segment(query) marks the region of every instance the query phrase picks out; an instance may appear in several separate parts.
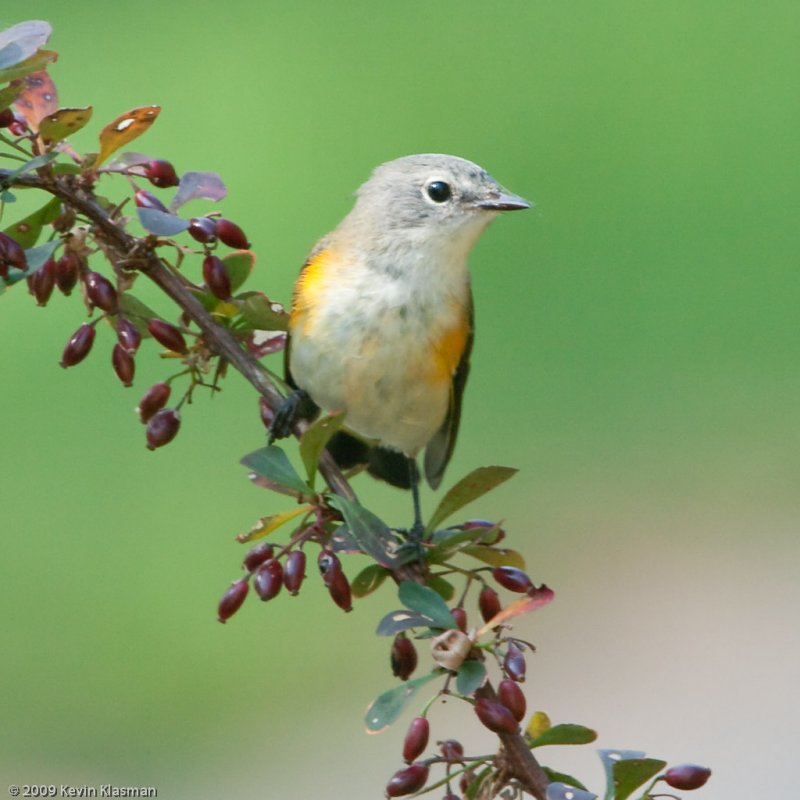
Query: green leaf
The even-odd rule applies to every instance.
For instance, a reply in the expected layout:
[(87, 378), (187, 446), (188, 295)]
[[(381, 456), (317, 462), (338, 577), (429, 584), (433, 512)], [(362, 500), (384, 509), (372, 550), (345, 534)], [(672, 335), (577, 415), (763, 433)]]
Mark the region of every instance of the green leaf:
[(634, 791), (657, 775), (667, 766), (667, 762), (662, 760), (649, 758), (636, 758), (619, 761), (613, 765), (613, 773), (614, 789), (613, 800), (626, 800)]
[[(43, 226), (53, 221), (60, 214), (61, 201), (54, 197), (43, 206), (23, 219), (16, 222), (6, 228), (4, 232), (16, 240), (25, 249), (32, 248), (37, 242)], [(55, 241), (60, 244), (60, 239)]]
[(427, 550), (425, 558), (431, 564), (443, 563), (472, 543), (487, 541), (491, 541), (498, 530), (499, 526), (491, 528), (474, 528), (463, 530), (459, 529), (451, 530), (439, 530), (432, 535), (431, 540), (434, 546)]
[(39, 124), (39, 134), (45, 144), (49, 145), (61, 141), (84, 127), (91, 119), (93, 108), (89, 106), (80, 108), (61, 108), (43, 118)]
[(236, 251), (225, 255), (222, 260), (227, 269), (231, 286), (231, 292), (234, 293), (243, 285), (254, 269), (256, 258), (252, 252), (248, 251)]
[(604, 800), (614, 800), (615, 788), (614, 770), (618, 762), (627, 759), (637, 759), (644, 758), (646, 754), (642, 751), (624, 750), (600, 749), (597, 752), (603, 764), (606, 775), (606, 780), (607, 786)]
[(456, 678), (456, 686), (457, 690), (462, 696), (466, 696), (470, 695), (484, 683), (486, 678), (486, 670), (485, 666), (482, 662), (471, 659), (463, 662), (458, 670)]
[(34, 157), (6, 175), (3, 179), (3, 184), (10, 185), (14, 180), (21, 175), (44, 166), (55, 160), (60, 154), (56, 152), (52, 152), (39, 155)]
[(518, 552), (512, 549), (491, 547), (480, 545), (470, 545), (463, 548), (464, 553), (492, 566), (512, 566), (525, 570), (525, 562), (523, 556)]
[(271, 302), (268, 297), (261, 292), (248, 292), (233, 300), (242, 316), (251, 329), (283, 331), (288, 330), (288, 315), (280, 304)]
[(125, 292), (119, 296), (118, 305), (120, 311), (124, 317), (134, 324), (142, 337), (146, 338), (150, 336), (147, 326), (150, 320), (154, 318), (160, 319), (161, 317), (154, 311), (136, 297), (129, 292)]
[(415, 628), (428, 628), (430, 624), (430, 619), (422, 614), (412, 612), (406, 609), (401, 609), (387, 613), (380, 621), (376, 629), (376, 635), (383, 636), (392, 636), (403, 631)]
[(378, 733), (383, 731), (396, 720), (421, 687), (432, 680), (442, 675), (443, 670), (437, 669), (428, 674), (408, 681), (379, 695), (369, 706), (365, 716), (366, 727), (368, 733)]
[(243, 457), (240, 462), (257, 474), (280, 486), (285, 487), (301, 495), (308, 493), (309, 488), (294, 469), (284, 451), (276, 445), (271, 445), (253, 452)]
[(7, 86), (0, 89), (0, 110), (7, 108), (13, 103), (22, 90), (22, 84), (16, 84)]
[(551, 745), (578, 745), (590, 743), (596, 740), (597, 734), (593, 729), (577, 724), (566, 723), (552, 726), (535, 738), (528, 742), (531, 749), (537, 747)]
[(455, 588), (449, 581), (439, 576), (433, 575), (426, 578), (425, 585), (431, 588), (445, 600), (449, 602), (453, 597), (455, 593)]
[(500, 466), (478, 467), (453, 486), (442, 499), (426, 527), (426, 531), (430, 533), (443, 521), (464, 506), (490, 491), (513, 476), (518, 471), (512, 468)]
[(398, 538), (384, 522), (371, 512), (356, 502), (348, 500), (339, 496), (334, 496), (329, 499), (329, 505), (342, 513), (350, 536), (358, 545), (361, 551), (369, 555), (381, 565), (391, 569), (397, 565), (397, 554), (401, 544)]
[(322, 415), (306, 429), (299, 442), (299, 451), (307, 473), (309, 485), (313, 488), (315, 481), (320, 454), (336, 431), (340, 428), (344, 420), (344, 412), (333, 414)]
[[(548, 767), (542, 766), (543, 769), (552, 783), (562, 783), (572, 787), (578, 788), (587, 792), (585, 785), (577, 779), (568, 774), (558, 772)], [(596, 794), (591, 796), (596, 798)]]
[(478, 772), (467, 788), (466, 795), (467, 800), (476, 800), (483, 784), (494, 772), (494, 767), (490, 765), (485, 767)]
[(390, 573), (384, 568), (376, 564), (372, 564), (361, 570), (351, 582), (351, 591), (353, 596), (357, 598), (362, 598), (376, 591), (383, 583)]
[(0, 84), (9, 83), (32, 73), (45, 69), (48, 64), (57, 60), (58, 55), (56, 51), (40, 50), (27, 59), (4, 69), (0, 69)]
[(307, 503), (294, 509), (263, 517), (258, 520), (247, 533), (240, 534), (236, 536), (236, 540), (242, 543), (249, 542), (263, 538), (298, 516), (311, 512), (311, 507)]
[(451, 613), (442, 597), (434, 590), (411, 581), (403, 581), (399, 587), (399, 597), (404, 606), (418, 612), (428, 618), (432, 627), (451, 629), (458, 627)]

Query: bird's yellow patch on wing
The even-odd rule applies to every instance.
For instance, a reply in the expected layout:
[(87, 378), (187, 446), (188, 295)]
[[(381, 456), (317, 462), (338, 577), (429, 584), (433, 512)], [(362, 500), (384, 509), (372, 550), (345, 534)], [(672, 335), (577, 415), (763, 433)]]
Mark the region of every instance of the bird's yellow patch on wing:
[(318, 307), (318, 303), (326, 281), (331, 277), (325, 272), (331, 255), (330, 250), (324, 249), (317, 253), (305, 263), (301, 271), (294, 288), (289, 325), (290, 330), (301, 326), (306, 333), (311, 323), (314, 309)]
[(447, 381), (451, 380), (463, 355), (467, 343), (469, 332), (468, 322), (465, 315), (456, 325), (444, 330), (434, 343), (430, 364), (430, 373), (433, 380)]

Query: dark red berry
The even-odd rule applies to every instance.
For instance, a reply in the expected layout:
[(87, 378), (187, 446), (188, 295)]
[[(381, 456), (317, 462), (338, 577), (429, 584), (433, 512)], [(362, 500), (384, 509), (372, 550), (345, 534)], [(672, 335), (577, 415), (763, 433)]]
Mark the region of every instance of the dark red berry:
[(467, 616), (465, 610), (461, 607), (458, 607), (451, 609), (451, 613), (458, 627), (462, 632), (466, 632), (467, 626)]
[(413, 719), (408, 729), (404, 739), (403, 750), (403, 758), (407, 763), (411, 763), (423, 753), (428, 744), (430, 728), (428, 720), (422, 716), (418, 716)]
[(55, 282), (59, 290), (66, 296), (70, 295), (78, 279), (80, 260), (79, 256), (73, 251), (65, 251), (56, 263)]
[(148, 324), (147, 328), (150, 334), (161, 344), (168, 349), (178, 353), (185, 354), (188, 352), (186, 342), (181, 332), (174, 326), (160, 319), (154, 318)]
[(101, 309), (109, 313), (114, 313), (117, 308), (117, 292), (113, 285), (104, 276), (99, 273), (91, 271), (85, 275), (85, 282), (87, 295), (92, 304)]
[(201, 243), (213, 243), (217, 238), (215, 221), (209, 217), (190, 218), (188, 229), (188, 233), (197, 241)]
[(497, 615), (502, 609), (498, 593), (491, 587), (485, 586), (480, 593), (478, 598), (479, 608), (483, 620), (487, 623)]
[(56, 263), (54, 259), (48, 258), (41, 267), (32, 274), (32, 292), (39, 306), (45, 306), (52, 294), (55, 285)]
[(164, 160), (151, 160), (144, 168), (145, 177), (156, 187), (163, 188), (175, 186), (179, 185), (179, 179), (172, 164), (168, 161)]
[(526, 664), (523, 652), (516, 644), (510, 642), (504, 661), (503, 668), (508, 677), (517, 682), (522, 682), (525, 680)]
[(689, 791), (702, 787), (707, 781), (712, 773), (709, 768), (693, 764), (683, 764), (671, 768), (665, 773), (664, 778), (665, 782), (671, 787), (676, 789)]
[(516, 681), (506, 678), (501, 681), (498, 687), (498, 698), (503, 705), (510, 710), (516, 719), (520, 721), (524, 718), (526, 711), (526, 702), (524, 694)]
[(141, 342), (141, 335), (137, 327), (127, 319), (119, 315), (116, 322), (117, 330), (117, 336), (119, 344), (131, 355), (135, 354), (139, 347)]
[(269, 430), (272, 426), (275, 419), (275, 414), (266, 398), (260, 395), (259, 399), (260, 417), (265, 427)]
[(9, 132), (13, 135), (18, 137), (26, 135), (27, 131), (27, 127), (26, 124), (16, 119), (8, 126)]
[(89, 353), (92, 347), (95, 337), (95, 328), (91, 325), (87, 324), (83, 324), (73, 335), (69, 340), (63, 352), (61, 361), (60, 363), (62, 367), (71, 367), (81, 362)]
[(210, 292), (218, 298), (225, 301), (231, 297), (231, 284), (229, 275), (226, 267), (223, 261), (215, 255), (207, 255), (203, 261), (203, 276), (206, 284)]
[(233, 615), (242, 605), (250, 589), (246, 580), (239, 580), (231, 584), (231, 585), (220, 600), (218, 607), (218, 620), (223, 623)]
[(348, 579), (342, 571), (338, 571), (327, 585), (331, 597), (338, 606), (347, 612), (352, 611), (352, 594)]
[(391, 779), (387, 785), (386, 790), (387, 797), (398, 797), (416, 793), (424, 786), (428, 779), (429, 769), (428, 765), (421, 763), (415, 763), (397, 772)]
[(149, 388), (140, 401), (137, 410), (142, 423), (147, 423), (155, 413), (165, 406), (169, 398), (171, 391), (170, 385), (163, 383), (158, 383)]
[(284, 586), (291, 595), (297, 595), (300, 588), (305, 577), (306, 556), (303, 550), (294, 550), (289, 553), (286, 562), (283, 577)]
[(461, 800), (460, 796), (453, 793), (448, 792), (443, 798), (443, 800)]
[(118, 343), (114, 347), (112, 353), (112, 365), (115, 372), (125, 387), (131, 387), (135, 372), (135, 362), (133, 356)]
[(248, 249), (250, 245), (245, 234), (239, 226), (229, 220), (220, 218), (216, 220), (216, 234), (220, 241), (230, 247), (240, 249)]
[(449, 739), (439, 743), (440, 751), (443, 757), (450, 763), (455, 763), (463, 761), (464, 751), (463, 745), (457, 740)]
[(283, 570), (279, 561), (271, 557), (259, 567), (254, 577), (254, 588), (263, 602), (274, 598), (281, 591)]
[(164, 408), (157, 412), (149, 419), (146, 430), (147, 448), (150, 450), (154, 450), (167, 444), (173, 440), (177, 434), (180, 426), (180, 416), (177, 410)]
[(253, 572), (262, 564), (273, 556), (274, 549), (272, 545), (267, 543), (261, 543), (247, 552), (242, 565), (248, 572)]
[(502, 586), (512, 592), (524, 593), (533, 589), (533, 585), (528, 575), (520, 569), (510, 566), (501, 566), (493, 569), (492, 574), (493, 578)]
[(398, 633), (395, 638), (392, 645), (390, 655), (391, 665), (392, 671), (394, 676), (399, 678), (403, 681), (407, 680), (416, 668), (418, 660), (416, 649), (412, 641), (403, 633)]
[(496, 733), (516, 733), (519, 728), (518, 722), (510, 710), (505, 706), (499, 702), (480, 697), (475, 704), (475, 712), (484, 726)]
[(157, 210), (165, 213), (169, 213), (167, 207), (156, 197), (151, 193), (144, 190), (137, 190), (134, 195), (134, 200), (137, 207)]
[(468, 795), (468, 791), (471, 785), (475, 779), (474, 773), (470, 770), (462, 774), (459, 780), (459, 788), (466, 797)]
[(4, 233), (0, 232), (0, 269), (3, 275), (7, 274), (7, 269), (10, 265), (21, 270), (27, 269), (27, 261), (24, 250), (16, 240)]
[(342, 572), (340, 559), (332, 552), (325, 550), (321, 550), (318, 557), (318, 565), (323, 581), (329, 588), (331, 584), (336, 578), (336, 576)]
[(5, 128), (12, 124), (15, 120), (14, 112), (8, 107), (0, 110), (0, 128)]

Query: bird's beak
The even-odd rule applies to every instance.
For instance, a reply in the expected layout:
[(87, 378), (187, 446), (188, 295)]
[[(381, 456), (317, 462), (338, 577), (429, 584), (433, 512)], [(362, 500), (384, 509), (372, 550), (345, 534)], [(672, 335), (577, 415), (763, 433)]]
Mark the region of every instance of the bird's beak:
[(521, 197), (501, 191), (491, 196), (477, 202), (477, 207), (492, 211), (506, 211), (521, 210), (531, 208), (533, 204)]

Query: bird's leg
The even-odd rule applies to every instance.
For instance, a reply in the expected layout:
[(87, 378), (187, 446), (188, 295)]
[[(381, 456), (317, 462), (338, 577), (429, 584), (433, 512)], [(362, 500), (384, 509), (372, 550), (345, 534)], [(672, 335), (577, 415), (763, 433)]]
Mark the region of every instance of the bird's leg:
[(294, 389), (282, 402), (269, 429), (268, 445), (272, 445), (276, 439), (286, 438), (291, 434), (293, 425), (299, 417), (306, 417), (313, 416), (317, 408), (306, 391), (302, 389)]
[(419, 490), (420, 477), (415, 458), (408, 457), (409, 474), (414, 510), (414, 521), (408, 533), (409, 540), (415, 542), (420, 542), (424, 534), (424, 525), (422, 518)]

